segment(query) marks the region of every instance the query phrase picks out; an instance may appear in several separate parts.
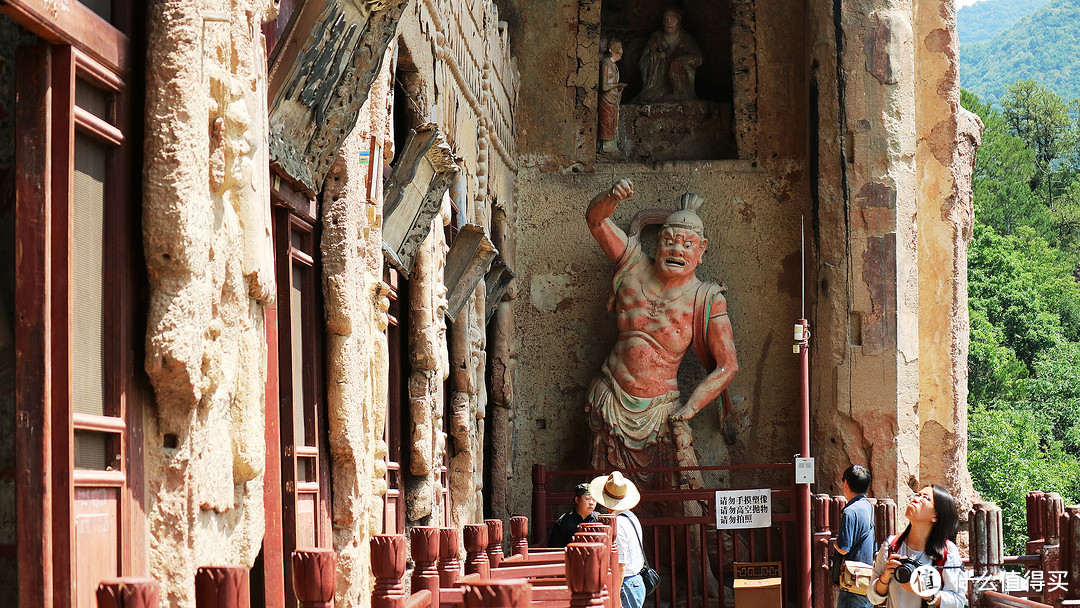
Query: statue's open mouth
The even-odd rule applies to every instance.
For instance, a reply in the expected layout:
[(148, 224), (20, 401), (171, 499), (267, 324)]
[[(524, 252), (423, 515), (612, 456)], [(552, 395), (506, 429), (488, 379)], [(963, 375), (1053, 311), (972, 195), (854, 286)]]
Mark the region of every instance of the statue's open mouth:
[(670, 266), (675, 266), (680, 268), (684, 268), (686, 264), (685, 260), (673, 257), (669, 257), (664, 259), (664, 264)]

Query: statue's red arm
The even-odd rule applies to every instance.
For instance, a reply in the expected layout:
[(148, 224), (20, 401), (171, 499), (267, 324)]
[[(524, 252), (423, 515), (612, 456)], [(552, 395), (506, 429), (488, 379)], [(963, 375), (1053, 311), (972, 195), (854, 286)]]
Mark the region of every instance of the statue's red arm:
[(738, 368), (732, 329), (727, 313), (725, 297), (717, 295), (713, 301), (707, 328), (708, 338), (708, 347), (718, 365), (694, 390), (680, 413), (688, 419), (714, 400), (729, 386)]
[(610, 190), (599, 194), (591, 201), (586, 212), (587, 225), (590, 231), (605, 253), (611, 260), (617, 262), (626, 250), (628, 242), (627, 235), (609, 218), (613, 214), (619, 202), (633, 195), (633, 186), (631, 181), (624, 179), (615, 184)]

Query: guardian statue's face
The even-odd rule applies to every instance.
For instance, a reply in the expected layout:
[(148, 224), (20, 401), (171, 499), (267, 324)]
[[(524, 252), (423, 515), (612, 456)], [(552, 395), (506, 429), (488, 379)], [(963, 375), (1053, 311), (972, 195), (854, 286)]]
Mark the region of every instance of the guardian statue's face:
[(662, 229), (658, 239), (655, 261), (659, 276), (665, 280), (674, 278), (691, 277), (700, 263), (702, 256), (707, 245), (707, 241), (694, 231), (678, 228), (669, 228)]

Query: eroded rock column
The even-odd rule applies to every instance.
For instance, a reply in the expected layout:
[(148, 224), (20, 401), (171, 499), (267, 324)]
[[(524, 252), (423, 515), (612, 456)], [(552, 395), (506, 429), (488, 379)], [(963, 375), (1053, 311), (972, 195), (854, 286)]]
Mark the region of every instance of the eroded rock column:
[(919, 330), (922, 346), (919, 359), (921, 444), (920, 473), (925, 483), (940, 483), (961, 499), (957, 507), (962, 514), (970, 510), (973, 487), (967, 467), (967, 379), (969, 323), (967, 300), (967, 247), (971, 239), (974, 217), (971, 184), (976, 149), (981, 140), (982, 124), (978, 117), (960, 106), (955, 6), (950, 0), (921, 3), (916, 14), (917, 104), (919, 139), (916, 156), (918, 169), (919, 266)]
[(819, 214), (816, 223), (820, 261), (816, 375), (819, 407), (814, 414), (818, 440), (815, 448), (824, 457), (818, 480), (835, 480), (850, 462), (868, 464), (874, 473), (874, 495), (906, 497), (919, 475), (919, 287), (916, 166), (915, 59), (911, 1), (837, 1), (830, 12), (823, 2), (814, 7), (814, 52), (819, 61), (811, 89), (819, 108)]
[(212, 563), (253, 564), (263, 536), (264, 394), (267, 358), (263, 309), (275, 292), (270, 235), (265, 46), (260, 26), (276, 14), (275, 3), (268, 0), (211, 0), (196, 4), (174, 0), (154, 0), (148, 4), (146, 131), (143, 206), (143, 236), (150, 288), (145, 366), (157, 399), (145, 416), (146, 512), (149, 532), (150, 574), (160, 582), (163, 604), (192, 607), (196, 567)]

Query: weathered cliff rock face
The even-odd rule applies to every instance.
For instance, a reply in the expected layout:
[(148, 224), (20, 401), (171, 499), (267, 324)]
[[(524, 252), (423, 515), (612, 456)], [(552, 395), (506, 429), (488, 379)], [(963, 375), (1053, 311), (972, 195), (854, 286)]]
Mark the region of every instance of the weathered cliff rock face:
[(236, 0), (198, 3), (161, 0), (149, 4), (143, 235), (151, 293), (148, 317), (146, 369), (155, 388), (156, 403), (147, 414), (146, 463), (151, 572), (162, 584), (162, 600), (174, 606), (192, 606), (195, 567), (212, 563), (252, 564), (259, 551), (263, 529), (262, 479), (265, 451), (263, 419), (266, 353), (262, 306), (273, 298), (274, 282), (270, 238), (265, 77), (266, 61), (260, 25), (274, 16), (275, 3), (264, 0)]
[(813, 77), (819, 110), (819, 240), (822, 265), (818, 294), (818, 333), (815, 435), (832, 439), (825, 447), (818, 480), (835, 480), (850, 461), (868, 464), (874, 473), (874, 493), (904, 500), (922, 485), (941, 482), (960, 498), (960, 511), (965, 514), (973, 492), (966, 465), (966, 360), (967, 356), (966, 251), (972, 219), (970, 173), (981, 127), (960, 108), (956, 64), (955, 12), (950, 1), (923, 3), (897, 2), (845, 2), (831, 7), (819, 2), (812, 10)]

